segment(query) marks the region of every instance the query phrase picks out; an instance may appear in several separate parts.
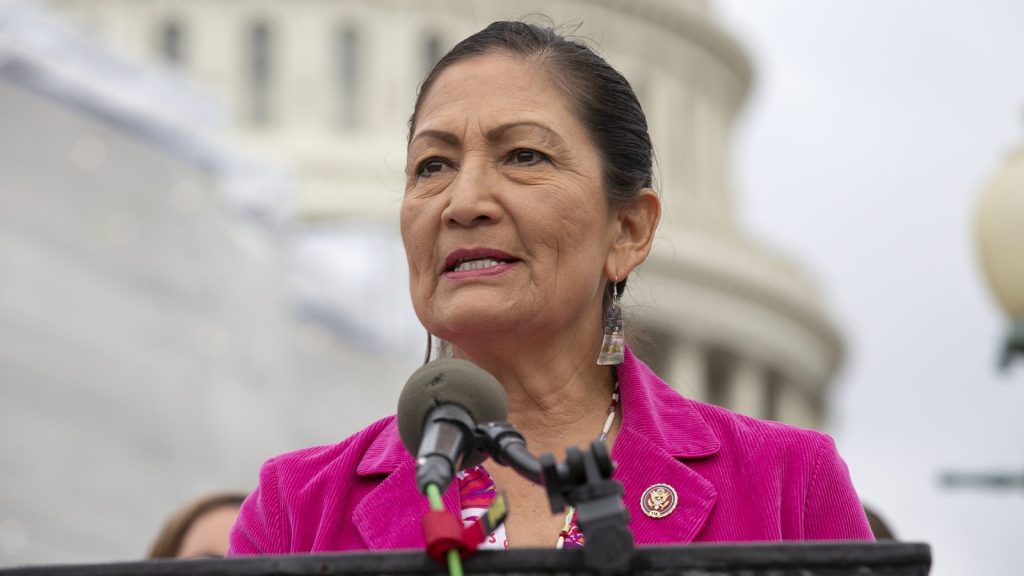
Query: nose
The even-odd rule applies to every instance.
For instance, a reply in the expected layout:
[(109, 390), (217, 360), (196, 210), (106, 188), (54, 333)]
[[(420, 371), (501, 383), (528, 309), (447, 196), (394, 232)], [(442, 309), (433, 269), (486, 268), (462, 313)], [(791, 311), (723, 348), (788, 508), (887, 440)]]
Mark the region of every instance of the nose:
[(449, 202), (441, 214), (444, 224), (468, 227), (499, 221), (501, 213), (501, 207), (495, 194), (497, 183), (491, 168), (483, 161), (471, 162), (466, 160), (450, 186)]

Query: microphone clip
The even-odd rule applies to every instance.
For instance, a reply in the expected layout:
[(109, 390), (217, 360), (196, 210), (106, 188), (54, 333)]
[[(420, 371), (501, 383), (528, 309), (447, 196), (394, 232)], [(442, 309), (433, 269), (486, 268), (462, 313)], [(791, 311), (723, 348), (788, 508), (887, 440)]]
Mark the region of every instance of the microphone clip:
[(503, 493), (498, 493), (486, 512), (466, 527), (454, 514), (446, 510), (430, 510), (421, 521), (428, 555), (440, 563), (445, 563), (449, 551), (456, 550), (463, 560), (476, 551), (479, 546), (505, 519), (508, 513), (507, 502)]
[(632, 535), (628, 528), (629, 514), (622, 502), (623, 490), (622, 484), (612, 478), (614, 465), (606, 444), (599, 440), (593, 441), (587, 451), (573, 446), (567, 449), (565, 462), (559, 464), (552, 453), (546, 453), (536, 458), (527, 450), (525, 439), (511, 424), (504, 422), (478, 424), (474, 430), (474, 442), (491, 456), (498, 464), (512, 467), (522, 476), (545, 488), (552, 513), (564, 512), (567, 506), (575, 507), (578, 524), (586, 540), (583, 552), (585, 565), (596, 574), (628, 574), (635, 549)]
[(565, 463), (558, 464), (552, 453), (542, 454), (539, 458), (543, 482), (548, 494), (549, 502), (553, 513), (562, 512), (568, 504), (575, 508), (577, 521), (586, 541), (583, 551), (584, 564), (596, 573), (602, 575), (629, 574), (635, 550), (633, 537), (628, 527), (629, 513), (623, 505), (623, 485), (611, 477), (615, 467), (604, 441), (596, 440), (591, 443), (589, 450), (581, 450), (574, 446), (567, 447)]

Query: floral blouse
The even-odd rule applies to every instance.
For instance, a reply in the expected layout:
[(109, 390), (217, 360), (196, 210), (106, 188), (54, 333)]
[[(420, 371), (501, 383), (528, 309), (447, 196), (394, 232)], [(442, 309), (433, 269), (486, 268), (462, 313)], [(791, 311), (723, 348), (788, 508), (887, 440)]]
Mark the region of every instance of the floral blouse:
[[(457, 476), (461, 509), (461, 515), (464, 525), (468, 525), (485, 513), (492, 503), (496, 495), (496, 487), (490, 475), (482, 465), (479, 465), (459, 472)], [(478, 550), (506, 550), (509, 546), (505, 525), (501, 524), (479, 545)], [(564, 539), (563, 548), (581, 548), (584, 544), (584, 537), (578, 526), (574, 514)], [(552, 541), (557, 541), (559, 534), (552, 537)]]

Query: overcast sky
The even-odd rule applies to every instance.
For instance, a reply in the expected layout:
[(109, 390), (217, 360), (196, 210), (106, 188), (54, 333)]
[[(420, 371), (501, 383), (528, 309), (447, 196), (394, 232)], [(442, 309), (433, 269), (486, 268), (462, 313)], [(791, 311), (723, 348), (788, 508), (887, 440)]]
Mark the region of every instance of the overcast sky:
[(737, 132), (736, 186), (743, 219), (755, 234), (801, 259), (814, 272), (847, 338), (847, 361), (833, 397), (832, 428), (864, 501), (880, 509), (902, 539), (932, 543), (936, 576), (1020, 574), (1024, 561), (1024, 491), (943, 490), (936, 479), (945, 470), (1006, 470), (1024, 474), (1024, 358), (1008, 376), (997, 373), (993, 365), (1006, 322), (987, 291), (975, 257), (973, 217), (979, 191), (1013, 146), (1024, 144), (1024, 1), (848, 0), (725, 0), (718, 5), (722, 21), (751, 51), (757, 72), (755, 90)]

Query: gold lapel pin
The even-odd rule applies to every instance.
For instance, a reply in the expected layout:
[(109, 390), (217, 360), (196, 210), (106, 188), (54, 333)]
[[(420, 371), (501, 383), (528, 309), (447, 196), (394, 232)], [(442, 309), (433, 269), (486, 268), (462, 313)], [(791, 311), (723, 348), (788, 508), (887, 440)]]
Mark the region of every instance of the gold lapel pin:
[(674, 488), (667, 484), (660, 483), (652, 485), (645, 490), (641, 498), (641, 508), (647, 516), (657, 519), (665, 517), (673, 512), (676, 507), (678, 500), (677, 494)]

